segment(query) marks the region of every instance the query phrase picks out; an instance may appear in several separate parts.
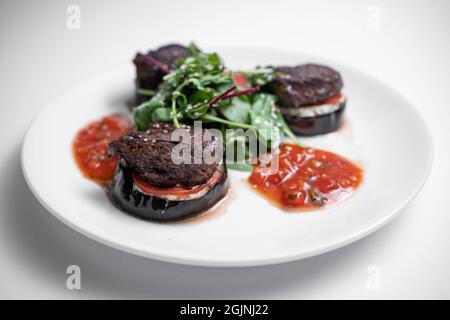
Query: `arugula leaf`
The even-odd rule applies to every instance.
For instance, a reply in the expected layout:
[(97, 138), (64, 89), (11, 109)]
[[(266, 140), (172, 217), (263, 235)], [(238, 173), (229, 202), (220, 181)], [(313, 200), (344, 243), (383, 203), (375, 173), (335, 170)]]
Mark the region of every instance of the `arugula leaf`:
[(268, 146), (277, 145), (281, 138), (280, 128), (277, 126), (275, 112), (276, 112), (275, 105), (276, 97), (272, 95), (264, 93), (254, 94), (253, 104), (250, 112), (251, 122), (257, 129), (259, 138)]
[(227, 101), (222, 102), (220, 106), (220, 111), (226, 119), (236, 122), (246, 123), (250, 123), (250, 114), (251, 104), (246, 96), (241, 97), (237, 97)]
[(152, 115), (154, 111), (158, 108), (164, 108), (165, 106), (164, 102), (160, 99), (152, 99), (143, 103), (135, 109), (134, 114), (135, 123), (138, 130), (145, 130), (150, 122), (154, 122), (152, 120)]
[(157, 91), (153, 90), (141, 88), (139, 88), (138, 87), (137, 92), (139, 95), (148, 96), (150, 97), (155, 95)]
[(172, 116), (172, 112), (169, 108), (163, 107), (162, 108), (158, 108), (153, 111), (152, 114), (152, 122), (166, 122), (170, 121)]
[[(209, 111), (208, 103), (219, 93), (218, 89), (224, 85), (232, 85), (231, 79), (224, 74), (224, 66), (220, 57), (215, 53), (208, 54), (199, 51), (196, 45), (192, 44), (188, 47), (192, 55), (181, 61), (176, 69), (172, 71), (164, 77), (157, 94), (152, 97), (149, 102), (137, 107), (134, 114), (135, 120), (139, 130), (143, 130), (149, 123), (158, 119), (161, 121), (167, 121), (171, 119), (175, 126), (179, 127), (179, 121), (197, 119)], [(170, 106), (171, 112), (171, 117), (167, 118), (167, 109), (163, 111), (158, 108), (163, 106)], [(158, 113), (154, 116), (150, 115), (158, 109)]]
[(284, 135), (292, 139), (294, 143), (301, 145), (295, 135), (286, 123), (282, 114), (276, 107), (277, 96), (265, 93), (259, 93), (254, 95), (254, 101), (252, 111), (252, 124), (259, 129), (265, 129), (269, 136), (261, 134), (264, 138), (270, 142), (272, 142), (273, 138), (281, 140)]
[(252, 70), (241, 71), (239, 72), (245, 74), (247, 79), (250, 83), (251, 85), (262, 86), (263, 86), (269, 83), (275, 79), (275, 73), (273, 69), (271, 68), (259, 68)]

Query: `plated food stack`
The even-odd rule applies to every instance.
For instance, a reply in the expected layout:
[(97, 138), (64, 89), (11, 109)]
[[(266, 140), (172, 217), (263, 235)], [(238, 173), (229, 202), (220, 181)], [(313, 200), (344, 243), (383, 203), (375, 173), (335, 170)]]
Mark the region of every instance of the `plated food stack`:
[(346, 104), (346, 98), (341, 92), (343, 85), (342, 78), (338, 72), (326, 66), (314, 64), (306, 64), (292, 67), (280, 67), (274, 68), (278, 75), (269, 87), (279, 99), (278, 105), (286, 121), (292, 130), (296, 134), (309, 136), (327, 133), (337, 130), (342, 121), (344, 111)]
[[(222, 142), (205, 129), (197, 131), (189, 126), (181, 126), (178, 130), (186, 131), (184, 137), (173, 134), (176, 129), (172, 124), (153, 123), (144, 131), (132, 131), (110, 144), (110, 153), (119, 156), (120, 162), (109, 190), (110, 197), (115, 205), (125, 211), (145, 219), (164, 221), (171, 221), (184, 219), (201, 213), (211, 208), (225, 196), (228, 188), (227, 181), (227, 172), (220, 149)], [(210, 158), (205, 159), (205, 150)], [(194, 158), (200, 154), (200, 159)]]

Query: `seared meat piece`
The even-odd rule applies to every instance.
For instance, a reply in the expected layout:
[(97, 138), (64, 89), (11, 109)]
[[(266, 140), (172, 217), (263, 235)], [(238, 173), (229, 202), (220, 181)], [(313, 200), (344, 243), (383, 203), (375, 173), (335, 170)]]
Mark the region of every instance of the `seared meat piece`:
[(339, 93), (342, 88), (343, 84), (340, 74), (336, 71), (326, 66), (311, 64), (306, 64), (293, 67), (278, 67), (274, 69), (280, 74), (268, 87), (277, 95), (281, 103), (281, 107), (290, 108), (295, 108), (303, 106), (312, 105), (319, 103)]
[(187, 48), (177, 44), (172, 44), (170, 45), (164, 46), (154, 51), (150, 51), (146, 54), (137, 53), (133, 61), (136, 67), (137, 79), (137, 87), (142, 88), (156, 90), (162, 81), (163, 76), (169, 72), (175, 65), (176, 60), (181, 57), (185, 57), (189, 56), (189, 52)]
[[(184, 126), (180, 128), (186, 132), (186, 137), (172, 139), (172, 134), (175, 128), (172, 124), (152, 124), (147, 131), (133, 131), (111, 143), (109, 147), (112, 154), (116, 154), (122, 159), (126, 166), (135, 172), (144, 180), (153, 185), (166, 188), (180, 185), (188, 188), (208, 182), (219, 167), (223, 166), (222, 159), (222, 142), (216, 137), (206, 135), (207, 130), (203, 129), (199, 133), (194, 131), (194, 127)], [(212, 156), (208, 159), (202, 158), (206, 147), (207, 153)], [(173, 158), (172, 151), (176, 145), (177, 148)]]
[(185, 58), (190, 55), (189, 50), (185, 47), (181, 45), (175, 44), (172, 44), (161, 47), (155, 51), (150, 51), (148, 54), (152, 56), (156, 59), (162, 63), (166, 65), (171, 69), (175, 67), (176, 60), (181, 57)]
[(133, 61), (136, 67), (136, 84), (137, 88), (143, 88), (147, 89), (156, 90), (161, 82), (163, 77), (167, 72), (168, 68), (164, 65), (159, 62), (149, 55), (145, 55), (140, 53), (137, 53)]

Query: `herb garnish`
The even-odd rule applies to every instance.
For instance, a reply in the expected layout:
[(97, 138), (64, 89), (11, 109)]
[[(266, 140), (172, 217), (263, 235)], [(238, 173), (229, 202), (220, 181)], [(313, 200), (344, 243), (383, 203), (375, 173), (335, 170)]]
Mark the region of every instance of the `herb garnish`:
[[(276, 97), (270, 93), (261, 92), (260, 88), (275, 78), (274, 71), (269, 68), (235, 72), (226, 70), (222, 60), (217, 53), (203, 53), (192, 43), (189, 47), (191, 56), (177, 61), (177, 67), (164, 76), (162, 84), (154, 94), (147, 93), (150, 99), (137, 107), (134, 112), (134, 117), (136, 125), (139, 130), (145, 130), (150, 122), (173, 122), (177, 128), (180, 122), (188, 122), (200, 120), (223, 131), (225, 146), (236, 145), (246, 151), (247, 160), (256, 155), (249, 154), (248, 143), (248, 138), (236, 135), (225, 134), (225, 129), (250, 129), (256, 134), (257, 138), (267, 146), (271, 146), (285, 135), (296, 141), (296, 137), (286, 124), (282, 115), (275, 106)], [(233, 76), (239, 73), (245, 75), (248, 84), (245, 88), (237, 87), (233, 80)], [(250, 169), (245, 164), (241, 168)]]

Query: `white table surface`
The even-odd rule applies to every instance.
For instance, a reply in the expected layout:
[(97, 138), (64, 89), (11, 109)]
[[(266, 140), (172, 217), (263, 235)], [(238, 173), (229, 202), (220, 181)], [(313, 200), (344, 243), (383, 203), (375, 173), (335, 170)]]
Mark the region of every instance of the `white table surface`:
[[(450, 85), (450, 1), (282, 1), (168, 1), (10, 1), (0, 3), (0, 128), (1, 132), (0, 177), (0, 298), (147, 298), (151, 299), (182, 298), (265, 298), (270, 299), (341, 298), (450, 298), (450, 207), (449, 203), (450, 153)], [(330, 58), (353, 66), (384, 81), (410, 99), (420, 111), (431, 129), (434, 140), (435, 160), (431, 176), (420, 194), (395, 221), (369, 237), (336, 251), (306, 260), (274, 266), (235, 269), (190, 267), (149, 260), (118, 251), (86, 238), (67, 227), (43, 208), (29, 191), (21, 173), (19, 155), (22, 140), (29, 124), (43, 106), (72, 86), (113, 66), (130, 60), (135, 52), (173, 41), (187, 43), (192, 39), (202, 46), (247, 45), (293, 50)], [(67, 290), (66, 285), (66, 267), (77, 264), (81, 269), (81, 290)], [(69, 30), (66, 26), (67, 8), (72, 3), (81, 8), (81, 30)], [(380, 276), (380, 287), (369, 286), (374, 266)], [(369, 15), (378, 9), (380, 14), (379, 29)]]

